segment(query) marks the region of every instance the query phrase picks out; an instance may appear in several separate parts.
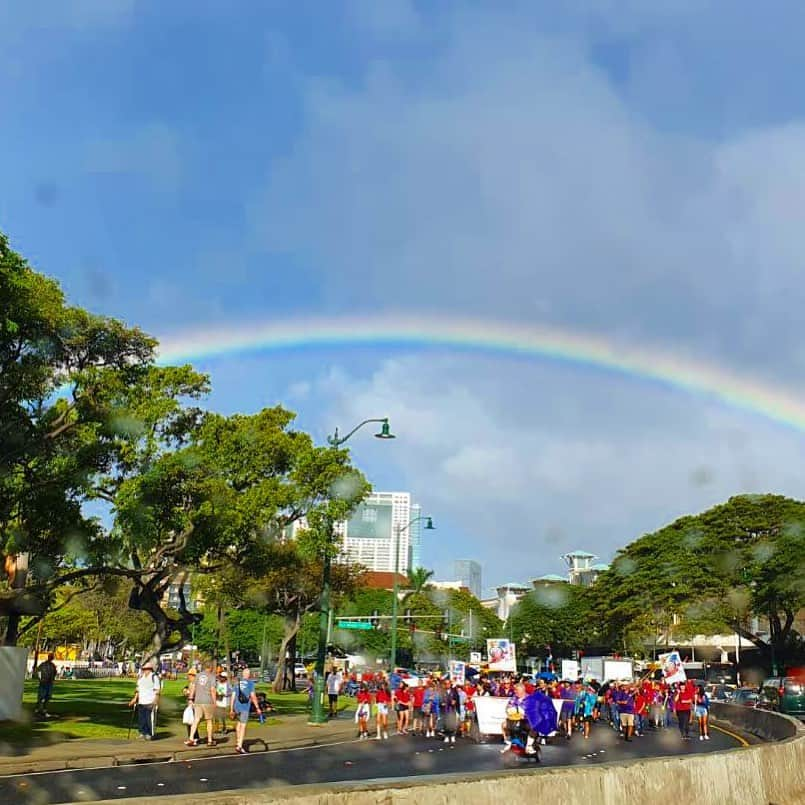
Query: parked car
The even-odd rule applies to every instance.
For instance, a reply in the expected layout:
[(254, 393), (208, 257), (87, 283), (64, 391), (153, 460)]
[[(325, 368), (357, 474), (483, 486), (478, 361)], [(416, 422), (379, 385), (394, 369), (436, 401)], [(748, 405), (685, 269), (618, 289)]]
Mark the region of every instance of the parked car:
[(727, 686), (722, 684), (710, 684), (705, 686), (705, 692), (711, 701), (722, 702), (729, 702), (733, 701), (734, 690)]
[(768, 702), (770, 709), (781, 713), (798, 717), (805, 717), (805, 678), (785, 677), (768, 678), (762, 685), (762, 696)]
[(308, 670), (304, 664), (298, 663), (294, 666), (294, 677), (298, 680), (303, 679), (307, 679), (309, 674)]
[(756, 688), (748, 688), (744, 687), (735, 691), (731, 703), (758, 709), (769, 709), (769, 703)]

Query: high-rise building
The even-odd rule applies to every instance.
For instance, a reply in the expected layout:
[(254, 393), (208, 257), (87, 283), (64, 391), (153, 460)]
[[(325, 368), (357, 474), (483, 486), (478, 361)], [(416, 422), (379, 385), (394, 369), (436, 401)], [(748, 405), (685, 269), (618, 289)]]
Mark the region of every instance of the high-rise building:
[(372, 571), (393, 572), (395, 568), (395, 554), (399, 551), (398, 567), (400, 574), (407, 574), (412, 566), (418, 566), (420, 562), (420, 522), (415, 523), (406, 528), (411, 520), (419, 516), (420, 507), (411, 503), (411, 494), (406, 492), (376, 492), (370, 495), (357, 508), (349, 520), (337, 524), (335, 529), (342, 539), (342, 554), (345, 558), (362, 565)]
[(465, 587), (477, 598), (481, 599), (482, 583), (482, 569), (480, 564), (473, 560), (461, 559), (454, 562), (454, 576), (461, 582), (463, 587)]

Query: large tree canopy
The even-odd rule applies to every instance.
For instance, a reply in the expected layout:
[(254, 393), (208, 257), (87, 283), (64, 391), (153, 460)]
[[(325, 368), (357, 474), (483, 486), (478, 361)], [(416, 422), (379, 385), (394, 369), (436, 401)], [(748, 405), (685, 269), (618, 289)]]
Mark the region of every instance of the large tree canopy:
[[(683, 517), (656, 532), (643, 536), (619, 551), (610, 569), (599, 578), (595, 586), (599, 618), (613, 633), (665, 631), (675, 622), (674, 634), (678, 637), (721, 630), (736, 631), (766, 653), (787, 651), (797, 636), (792, 630), (796, 614), (805, 604), (805, 503), (774, 495), (743, 495), (694, 516)], [(748, 628), (751, 615), (769, 620), (768, 639)]]
[[(60, 581), (59, 569), (72, 564), (77, 548), (100, 537), (99, 525), (81, 509), (95, 476), (108, 460), (109, 438), (117, 426), (116, 414), (106, 390), (108, 386), (134, 385), (153, 357), (155, 341), (137, 329), (66, 304), (58, 284), (33, 270), (10, 246), (6, 237), (0, 233), (0, 546), (7, 579), (0, 593), (0, 615), (7, 615), (5, 641), (15, 643), (21, 615), (43, 612)], [(28, 566), (34, 583), (28, 586)]]

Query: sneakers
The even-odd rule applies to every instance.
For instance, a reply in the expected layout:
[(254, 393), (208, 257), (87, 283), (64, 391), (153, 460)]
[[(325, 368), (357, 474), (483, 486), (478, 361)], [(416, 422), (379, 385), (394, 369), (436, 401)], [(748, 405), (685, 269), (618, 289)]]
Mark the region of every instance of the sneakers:
[(503, 747), (500, 751), (501, 755), (510, 750), (511, 746), (511, 742), (509, 741), (505, 741)]
[(446, 743), (450, 743), (450, 738), (449, 736), (445, 736), (443, 742)]
[(388, 732), (384, 731), (383, 736), (384, 739), (388, 739), (389, 737), (389, 736)]
[(699, 738), (700, 741), (703, 741), (704, 740), (704, 736), (702, 735), (700, 735)]
[(455, 735), (452, 735), (450, 741), (451, 739), (451, 743), (455, 743), (456, 742), (456, 738)]
[(710, 738), (709, 734), (706, 734), (704, 737), (705, 740), (708, 741), (710, 740)]

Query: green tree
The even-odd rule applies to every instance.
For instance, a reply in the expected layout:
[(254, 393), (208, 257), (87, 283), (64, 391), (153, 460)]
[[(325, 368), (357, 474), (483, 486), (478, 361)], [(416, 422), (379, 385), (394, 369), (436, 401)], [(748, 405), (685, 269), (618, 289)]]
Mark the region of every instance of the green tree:
[(592, 615), (592, 596), (590, 588), (564, 583), (556, 583), (543, 586), (528, 593), (513, 608), (505, 630), (515, 642), (520, 653), (529, 656), (547, 656), (549, 646), (554, 657), (570, 656), (571, 652), (597, 642), (598, 638), (595, 621)]
[(412, 594), (418, 594), (424, 591), (434, 575), (434, 571), (426, 569), (422, 567), (417, 567), (408, 572), (408, 580)]
[[(799, 636), (792, 630), (796, 614), (805, 604), (805, 503), (774, 495), (746, 495), (733, 498), (698, 515), (683, 517), (654, 533), (643, 536), (619, 551), (610, 569), (600, 577), (595, 587), (598, 613), (612, 635), (622, 635), (643, 627), (643, 631), (658, 629), (679, 639), (701, 632), (735, 631), (759, 648), (768, 662), (774, 653), (778, 658), (795, 655), (801, 650)], [(769, 620), (769, 639), (749, 630), (747, 619), (752, 614)]]
[(108, 384), (133, 384), (153, 358), (155, 341), (137, 329), (66, 304), (58, 284), (33, 270), (9, 245), (7, 237), (0, 232), (0, 547), (7, 579), (0, 591), (0, 615), (5, 616), (4, 643), (16, 643), (21, 617), (43, 613), (52, 602), (54, 591), (62, 584), (79, 580), (71, 574), (86, 544), (101, 542), (102, 528), (81, 509), (96, 473), (108, 459), (108, 442), (104, 437), (116, 427), (115, 414), (104, 391)]

